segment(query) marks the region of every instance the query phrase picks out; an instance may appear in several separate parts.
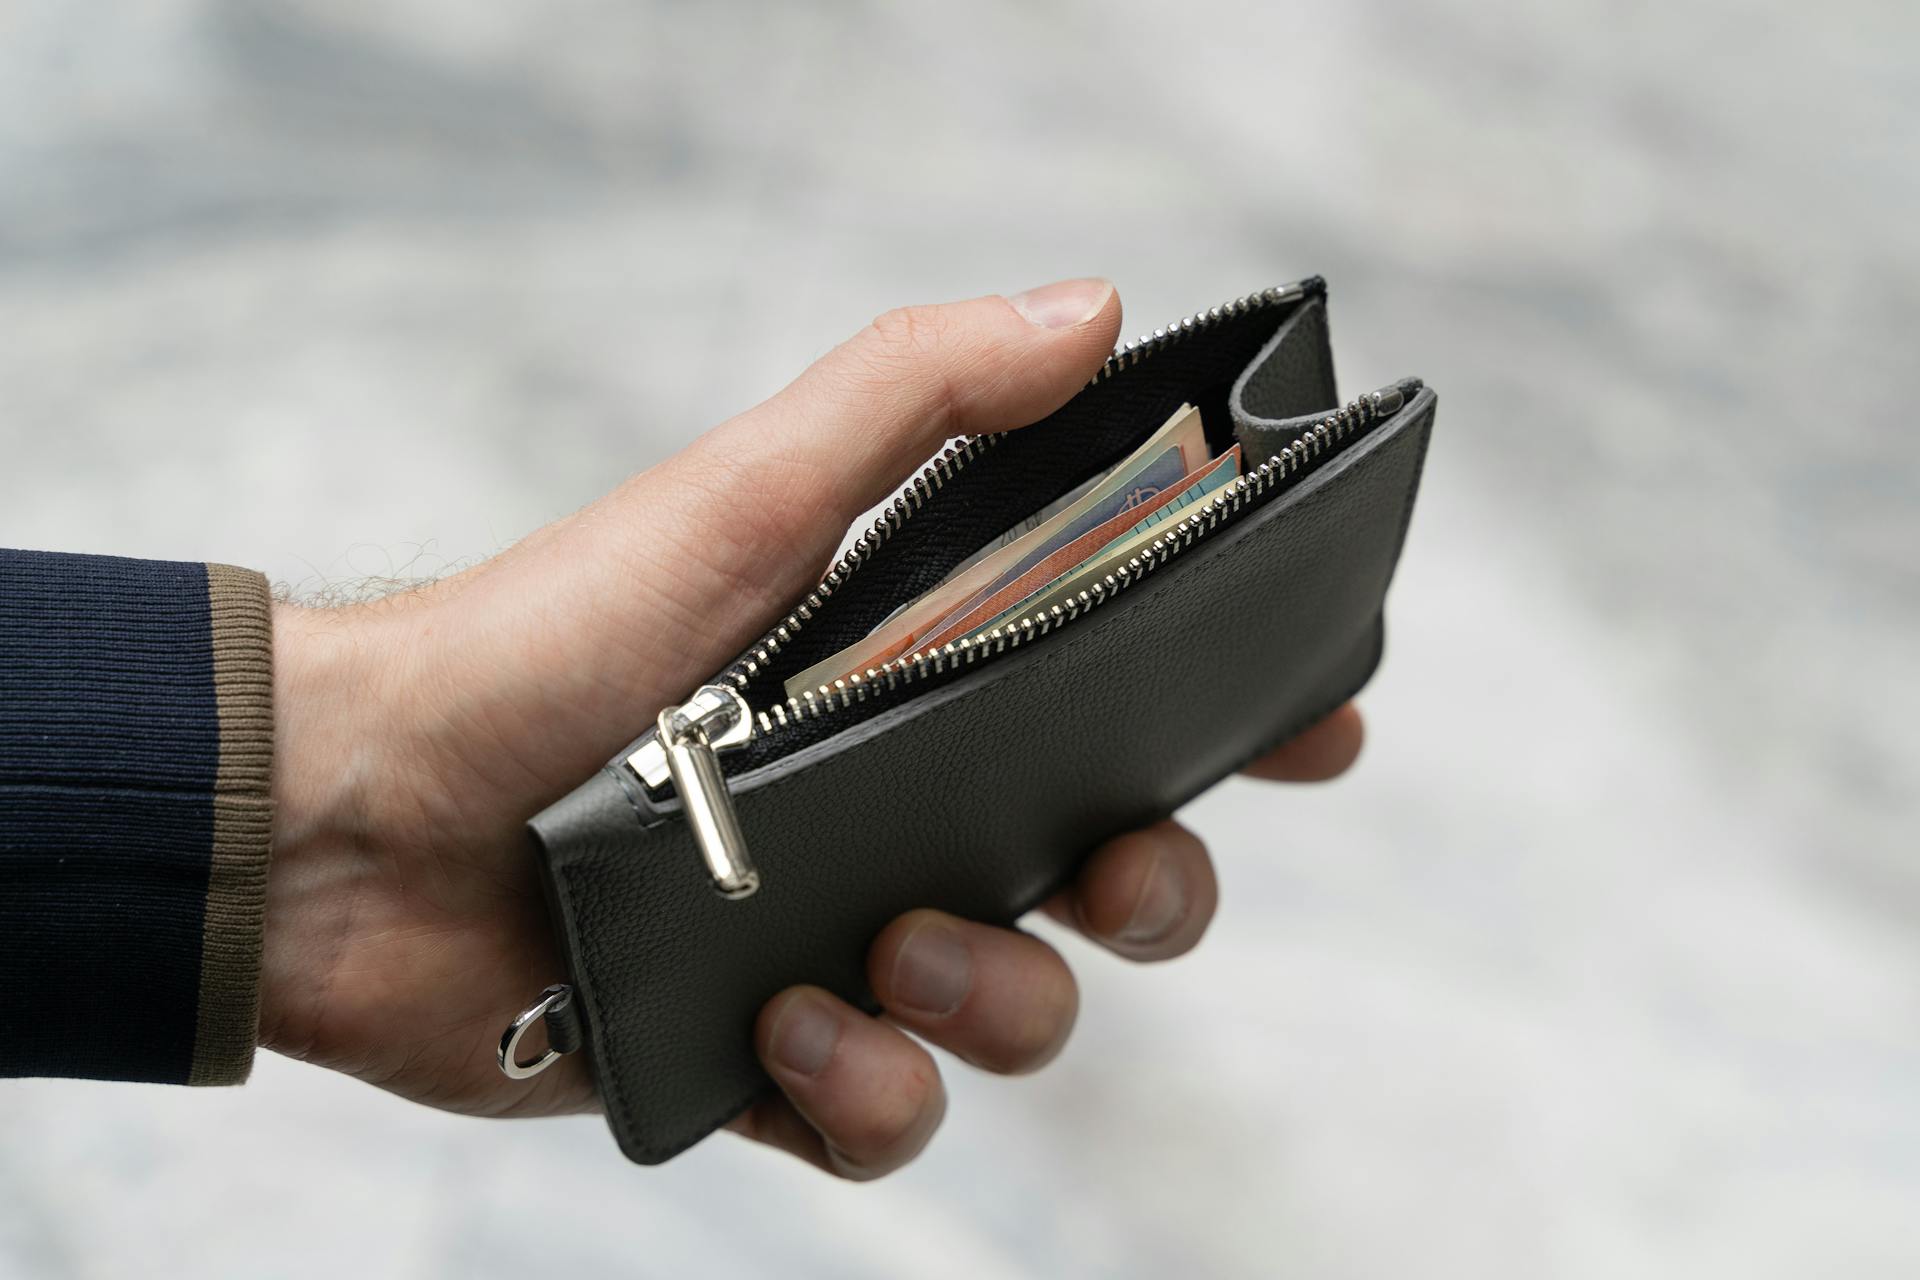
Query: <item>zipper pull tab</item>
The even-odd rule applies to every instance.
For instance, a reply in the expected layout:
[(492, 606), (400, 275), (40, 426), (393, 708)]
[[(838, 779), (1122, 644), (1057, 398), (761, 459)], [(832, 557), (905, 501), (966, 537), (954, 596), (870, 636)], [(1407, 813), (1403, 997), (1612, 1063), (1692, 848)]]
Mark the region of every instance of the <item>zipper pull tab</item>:
[(1397, 412), (1409, 399), (1423, 388), (1423, 382), (1417, 378), (1406, 378), (1375, 391), (1362, 398), (1369, 407), (1374, 418), (1384, 417)]
[(760, 877), (750, 855), (717, 757), (719, 752), (744, 746), (751, 739), (753, 726), (749, 706), (735, 689), (711, 684), (698, 689), (686, 703), (661, 711), (654, 738), (643, 744), (628, 759), (627, 764), (648, 786), (659, 786), (671, 779), (717, 892), (730, 899), (746, 898), (759, 889)]

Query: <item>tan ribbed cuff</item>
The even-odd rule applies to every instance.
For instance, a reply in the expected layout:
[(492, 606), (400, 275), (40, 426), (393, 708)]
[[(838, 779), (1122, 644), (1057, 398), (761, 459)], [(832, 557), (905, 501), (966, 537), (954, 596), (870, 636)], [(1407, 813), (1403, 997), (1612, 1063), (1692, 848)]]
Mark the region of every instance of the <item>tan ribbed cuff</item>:
[(255, 571), (209, 563), (207, 573), (219, 742), (211, 864), (205, 907), (196, 1037), (189, 1084), (222, 1085), (242, 1083), (250, 1073), (258, 1030), (259, 988), (266, 882), (272, 830), (271, 771), (273, 750), (271, 601), (265, 578)]

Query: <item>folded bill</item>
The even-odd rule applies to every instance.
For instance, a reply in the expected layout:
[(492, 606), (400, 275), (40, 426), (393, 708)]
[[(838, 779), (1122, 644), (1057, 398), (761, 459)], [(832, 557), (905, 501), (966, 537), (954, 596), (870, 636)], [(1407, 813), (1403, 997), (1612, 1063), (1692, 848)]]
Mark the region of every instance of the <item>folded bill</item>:
[(1028, 531), (973, 557), (945, 580), (885, 620), (871, 634), (786, 681), (787, 696), (798, 697), (875, 668), (896, 657), (943, 644), (976, 628), (975, 620), (989, 618), (1053, 584), (1116, 541), (1131, 538), (1168, 509), (1186, 504), (1198, 476), (1214, 474), (1230, 457), (1232, 473), (1237, 475), (1238, 449), (1209, 461), (1204, 425), (1197, 409), (1184, 404), (1141, 446), (1076, 499)]
[(1164, 524), (1229, 486), (1239, 477), (1241, 469), (1241, 448), (1238, 444), (1193, 475), (1173, 500), (1163, 504), (1125, 536), (1114, 541), (1054, 581), (1006, 610), (971, 627), (968, 634), (1002, 627), (1066, 603), (1116, 571), (1165, 533)]
[(1116, 540), (1158, 525), (1169, 513), (1185, 507), (1238, 475), (1239, 452), (1237, 447), (1186, 476), (1142, 504), (1122, 512), (1069, 543), (1030, 563), (1018, 577), (1004, 580), (951, 617), (917, 647), (935, 648), (994, 625), (1002, 615), (1022, 612), (1025, 603), (1087, 563)]

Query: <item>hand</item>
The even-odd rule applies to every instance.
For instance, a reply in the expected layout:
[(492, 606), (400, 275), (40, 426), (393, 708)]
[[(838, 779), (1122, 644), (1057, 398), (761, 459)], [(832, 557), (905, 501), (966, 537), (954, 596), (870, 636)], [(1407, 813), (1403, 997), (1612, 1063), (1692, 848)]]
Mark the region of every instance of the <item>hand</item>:
[[(1112, 348), (1121, 319), (1117, 297), (1104, 281), (1072, 281), (1017, 296), (890, 312), (815, 364), (783, 391), (493, 560), (414, 593), (334, 610), (281, 606), (276, 615), (277, 812), (262, 974), (261, 1043), (438, 1107), (484, 1115), (542, 1114), (594, 1108), (592, 1085), (575, 1057), (524, 1083), (501, 1077), (492, 1056), (504, 1020), (560, 972), (523, 825), (759, 635), (818, 579), (846, 529), (949, 438), (1036, 422), (1085, 384)], [(1076, 986), (1059, 954), (1027, 934), (917, 910), (892, 923), (871, 946), (868, 976), (890, 1019), (873, 1019), (819, 989), (793, 988), (767, 1003), (756, 1029), (761, 1058), (784, 1092), (742, 1115), (733, 1128), (851, 1178), (883, 1174), (919, 1152), (945, 1111), (937, 1067), (909, 1031), (993, 1072), (1031, 1071), (1056, 1054), (1075, 1018)], [(1163, 959), (1191, 949), (1211, 919), (1217, 887), (1206, 853), (1192, 834), (1166, 822), (1111, 842), (1045, 910), (1128, 959)], [(1361, 722), (1350, 706), (1248, 771), (1260, 777), (1301, 780), (1334, 776), (1358, 754)]]

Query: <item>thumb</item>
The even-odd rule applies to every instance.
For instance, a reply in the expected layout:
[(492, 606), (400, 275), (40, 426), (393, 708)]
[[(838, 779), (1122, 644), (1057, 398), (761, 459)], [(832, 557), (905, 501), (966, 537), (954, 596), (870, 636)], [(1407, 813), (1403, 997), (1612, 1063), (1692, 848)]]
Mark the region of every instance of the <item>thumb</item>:
[(735, 605), (703, 621), (729, 637), (728, 656), (758, 635), (777, 612), (816, 581), (853, 520), (897, 490), (911, 471), (952, 437), (1018, 428), (1048, 415), (1086, 384), (1112, 349), (1121, 323), (1118, 298), (1110, 282), (1076, 278), (1015, 295), (891, 310), (830, 352), (774, 397), (717, 428), (667, 463), (638, 477), (613, 500), (623, 509), (677, 508), (684, 556), (735, 589)]
[(888, 311), (813, 365), (783, 391), (703, 437), (670, 468), (677, 483), (689, 467), (720, 477), (735, 491), (766, 499), (770, 510), (787, 513), (784, 534), (816, 521), (835, 526), (828, 537), (836, 540), (854, 518), (895, 491), (913, 468), (954, 436), (1001, 431), (1032, 423), (1060, 406), (1087, 382), (1112, 350), (1119, 330), (1120, 306), (1112, 284), (1100, 279), (1074, 279), (1013, 295)]
[(826, 355), (775, 396), (722, 425), (581, 512), (538, 533), (464, 583), (458, 599), (477, 650), (510, 652), (512, 663), (490, 667), (509, 702), (572, 703), (591, 717), (567, 717), (570, 736), (550, 763), (563, 769), (604, 758), (664, 703), (683, 694), (754, 640), (818, 579), (853, 520), (888, 496), (949, 437), (1022, 427), (1050, 414), (1087, 383), (1113, 348), (1120, 325), (1119, 299), (1107, 281), (1079, 278), (1016, 294), (890, 311)]
[(726, 599), (709, 598), (699, 616), (707, 653), (730, 658), (818, 579), (851, 523), (890, 494), (949, 437), (1018, 428), (1048, 415), (1084, 386), (1112, 350), (1120, 325), (1120, 306), (1113, 286), (1105, 280), (1076, 278), (1014, 295), (890, 310), (823, 357), (777, 395), (710, 432), (681, 454), (635, 479), (610, 499), (617, 513), (600, 530), (618, 538), (622, 527), (656, 526), (663, 507), (673, 512), (673, 537), (683, 565), (698, 566), (710, 583), (724, 584)]

